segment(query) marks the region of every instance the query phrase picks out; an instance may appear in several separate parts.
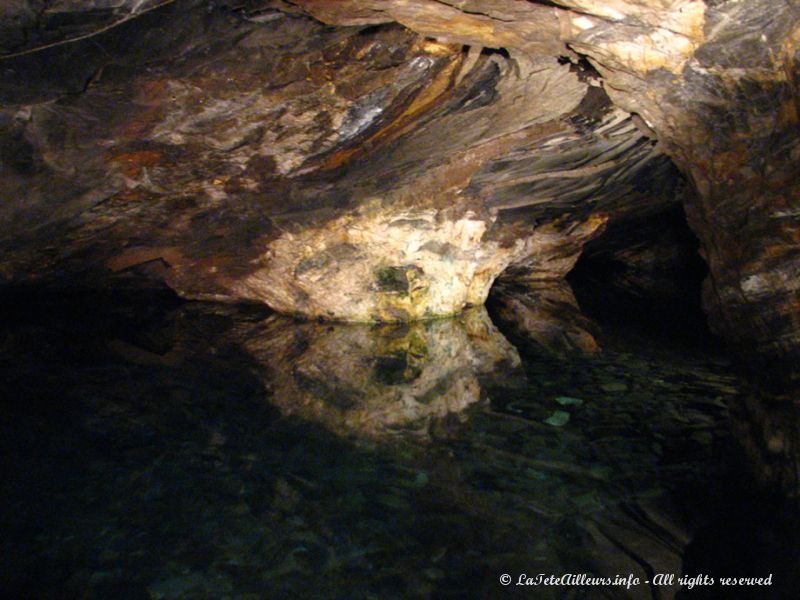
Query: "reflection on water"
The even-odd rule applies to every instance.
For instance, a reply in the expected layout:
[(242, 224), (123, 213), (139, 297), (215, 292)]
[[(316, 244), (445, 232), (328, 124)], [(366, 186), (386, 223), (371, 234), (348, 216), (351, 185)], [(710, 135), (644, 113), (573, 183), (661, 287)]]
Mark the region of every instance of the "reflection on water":
[(732, 406), (732, 425), (739, 448), (744, 454), (752, 472), (761, 486), (800, 502), (800, 412), (797, 405), (790, 396), (777, 397), (763, 395), (752, 389), (744, 389), (737, 397)]
[[(608, 335), (580, 314), (561, 288), (499, 299), (495, 309), (508, 331), (504, 337), (481, 308), (453, 320), (384, 327), (297, 323), (256, 309), (200, 304), (176, 305), (156, 299), (16, 298), (4, 306), (7, 322), (0, 338), (0, 369), (6, 398), (1, 444), (10, 472), (0, 502), (0, 582), (14, 598), (249, 598), (717, 598), (719, 590), (678, 591), (677, 585), (624, 588), (502, 587), (500, 574), (583, 573), (605, 576), (632, 574), (644, 581), (659, 572), (775, 576), (773, 588), (724, 598), (794, 598), (798, 554), (790, 515), (774, 519), (762, 504), (745, 502), (745, 486), (730, 488), (728, 473), (745, 480), (732, 462), (729, 407), (734, 407), (733, 431), (741, 433), (743, 420), (737, 381), (721, 361), (688, 349), (678, 354), (634, 338)], [(773, 453), (792, 453), (797, 436), (780, 425), (781, 434), (760, 436)]]
[(321, 423), (338, 434), (352, 432), (368, 435), (385, 435), (399, 430), (426, 434), (432, 420), (459, 413), (481, 398), (481, 381), (496, 375), (506, 377), (521, 365), (517, 350), (496, 330), (483, 307), (472, 309), (453, 319), (384, 326), (302, 323), (278, 316), (236, 328), (236, 337), (255, 362), (272, 392), (271, 401), (285, 413)]

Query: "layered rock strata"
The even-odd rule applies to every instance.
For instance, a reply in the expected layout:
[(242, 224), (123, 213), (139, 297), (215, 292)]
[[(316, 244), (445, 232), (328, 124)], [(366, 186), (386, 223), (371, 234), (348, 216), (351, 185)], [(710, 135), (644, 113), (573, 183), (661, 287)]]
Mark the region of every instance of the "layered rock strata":
[[(800, 356), (800, 314), (797, 65), (800, 11), (793, 3), (614, 0), (562, 0), (538, 3), (519, 0), (405, 1), (257, 0), (226, 2), (120, 0), (117, 4), (19, 1), (3, 7), (0, 101), (3, 278), (13, 281), (146, 276), (162, 278), (186, 297), (263, 301), (284, 312), (348, 320), (404, 320), (452, 313), (483, 300), (492, 281), (502, 274), (531, 279), (563, 277), (586, 242), (614, 221), (682, 202), (710, 269), (704, 301), (714, 327), (739, 347), (790, 367)], [(671, 158), (688, 178), (693, 192), (676, 194)]]
[[(275, 11), (266, 18), (236, 19), (229, 14), (168, 25), (140, 22), (138, 36), (222, 33), (223, 39), (199, 48), (190, 43), (152, 65), (137, 56), (103, 67), (80, 93), (60, 95), (34, 80), (27, 89), (38, 101), (6, 109), (7, 150), (13, 168), (4, 172), (7, 191), (4, 274), (14, 281), (80, 273), (85, 277), (142, 272), (162, 278), (182, 295), (190, 298), (261, 301), (284, 313), (357, 321), (398, 321), (454, 314), (467, 306), (482, 304), (495, 278), (509, 270), (535, 278), (561, 278), (572, 268), (585, 242), (601, 231), (609, 219), (642, 203), (675, 201), (646, 178), (669, 178), (665, 160), (623, 111), (613, 108), (592, 73), (543, 54), (517, 59), (475, 45), (438, 41), (397, 26), (326, 28), (307, 18)], [(63, 47), (59, 44), (49, 50), (5, 58), (12, 69)], [(10, 81), (5, 92), (18, 91)]]

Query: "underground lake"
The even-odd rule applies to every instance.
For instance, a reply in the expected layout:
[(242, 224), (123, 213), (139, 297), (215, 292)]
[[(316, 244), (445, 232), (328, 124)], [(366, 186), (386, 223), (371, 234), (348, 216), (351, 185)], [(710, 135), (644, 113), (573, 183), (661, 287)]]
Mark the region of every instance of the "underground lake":
[(2, 0), (0, 9), (0, 600), (497, 600), (798, 600), (800, 590), (800, 2), (768, 0)]
[[(361, 325), (295, 321), (259, 307), (181, 302), (168, 292), (59, 293), (20, 289), (4, 296), (1, 366), (5, 400), (2, 439), (6, 472), (2, 497), (3, 585), (9, 598), (657, 598), (792, 598), (798, 587), (798, 523), (784, 486), (791, 485), (793, 416), (750, 393), (727, 359), (689, 319), (688, 330), (661, 314), (665, 327), (622, 326), (613, 314), (605, 326), (579, 312), (568, 285), (512, 296), (534, 312), (539, 329), (523, 337), (503, 297), (454, 318), (404, 324)], [(522, 577), (565, 576), (636, 578), (617, 585), (560, 584), (518, 587)], [(772, 577), (770, 587), (725, 588), (677, 581), (695, 577)], [(763, 450), (769, 462), (753, 466), (751, 446), (763, 442), (753, 430), (753, 412), (785, 446)], [(768, 481), (757, 482), (752, 468), (771, 473)], [(503, 574), (514, 578), (511, 586), (500, 584)]]

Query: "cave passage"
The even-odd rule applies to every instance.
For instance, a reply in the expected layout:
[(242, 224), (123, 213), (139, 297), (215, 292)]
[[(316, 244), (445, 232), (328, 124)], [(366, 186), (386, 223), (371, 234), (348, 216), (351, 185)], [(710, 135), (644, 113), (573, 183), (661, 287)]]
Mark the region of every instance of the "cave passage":
[(588, 243), (567, 279), (583, 312), (600, 323), (624, 330), (643, 331), (667, 344), (677, 341), (724, 352), (726, 344), (710, 330), (702, 303), (702, 286), (708, 275), (708, 267), (698, 253), (698, 241), (688, 226), (682, 207), (677, 204), (637, 219), (612, 225), (602, 235)]
[[(800, 432), (796, 391), (800, 382), (800, 141), (799, 3), (668, 0), (338, 0), (16, 0), (0, 4), (0, 438), (4, 472), (0, 495), (0, 600), (231, 600), (290, 599), (796, 600), (800, 584)], [(605, 578), (604, 585), (517, 586), (518, 581), (541, 575)], [(751, 578), (749, 585), (725, 586), (722, 578)]]

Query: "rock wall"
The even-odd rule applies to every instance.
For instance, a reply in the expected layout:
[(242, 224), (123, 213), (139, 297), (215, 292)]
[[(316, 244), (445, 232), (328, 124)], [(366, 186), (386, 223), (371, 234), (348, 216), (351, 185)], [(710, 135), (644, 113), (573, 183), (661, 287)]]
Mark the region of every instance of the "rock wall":
[[(514, 57), (479, 45), (433, 39), (394, 24), (325, 27), (309, 17), (277, 11), (199, 15), (197, 3), (177, 1), (157, 10), (171, 13), (173, 21), (130, 20), (131, 35), (143, 42), (157, 36), (183, 40), (172, 50), (121, 51), (76, 90), (44, 72), (63, 49), (86, 43), (85, 52), (106, 40), (76, 41), (3, 59), (12, 75), (4, 89), (6, 97), (28, 102), (9, 105), (4, 114), (7, 162), (3, 272), (9, 280), (51, 279), (55, 276), (94, 278), (143, 272), (160, 277), (186, 298), (264, 302), (284, 313), (353, 321), (398, 321), (448, 315), (484, 301), (494, 280), (504, 271), (532, 279), (561, 279), (573, 266), (584, 245), (612, 219), (645, 205), (675, 202), (650, 176), (666, 181), (665, 159), (625, 112), (613, 107), (593, 72), (542, 53)], [(31, 75), (31, 62), (41, 66), (42, 78)]]
[[(588, 241), (606, 226), (683, 202), (710, 269), (704, 301), (715, 328), (740, 348), (789, 367), (800, 357), (797, 62), (800, 10), (794, 3), (673, 0), (563, 0), (541, 3), (518, 0), (405, 1), (257, 0), (225, 2), (123, 0), (114, 4), (18, 1), (5, 6), (0, 38), (1, 221), (2, 275), (7, 280), (157, 276), (187, 297), (263, 301), (283, 312), (350, 320), (404, 320), (452, 313), (482, 301), (501, 272), (522, 280), (564, 277)], [(696, 193), (676, 194), (670, 157), (688, 178)]]
[[(651, 130), (699, 191), (687, 197), (686, 210), (703, 246), (703, 256), (710, 266), (704, 302), (714, 327), (741, 350), (752, 351), (765, 358), (764, 365), (777, 360), (790, 367), (798, 361), (800, 344), (800, 216), (798, 212), (798, 72), (796, 67), (800, 32), (800, 8), (792, 3), (761, 2), (637, 2), (558, 1), (555, 6), (513, 1), (431, 2), (422, 0), (398, 3), (366, 2), (359, 19), (394, 19), (417, 31), (455, 41), (505, 47), (516, 56), (547, 52), (561, 44), (560, 52), (585, 54), (603, 76), (604, 88), (616, 104), (636, 115), (644, 131)], [(298, 3), (323, 20), (335, 21), (348, 11), (324, 0), (307, 0)], [(535, 21), (535, 34), (529, 31)]]

